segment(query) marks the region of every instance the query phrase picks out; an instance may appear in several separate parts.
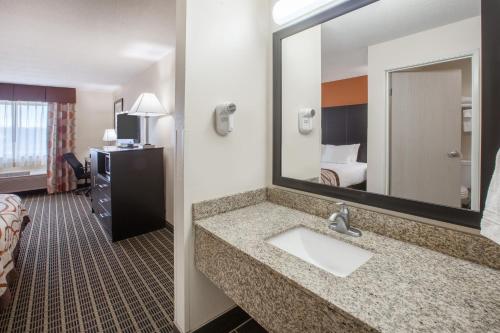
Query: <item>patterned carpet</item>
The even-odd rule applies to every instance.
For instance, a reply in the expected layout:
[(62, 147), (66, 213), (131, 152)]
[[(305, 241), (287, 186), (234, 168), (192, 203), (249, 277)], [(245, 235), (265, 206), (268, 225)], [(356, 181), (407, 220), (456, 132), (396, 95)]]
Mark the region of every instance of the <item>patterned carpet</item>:
[(0, 315), (0, 332), (171, 332), (173, 327), (173, 234), (165, 229), (112, 244), (91, 212), (90, 203), (86, 197), (69, 194), (52, 195), (35, 194), (25, 198), (25, 206), (29, 211), (32, 221), (24, 231), (18, 263), (19, 279), (14, 287), (15, 297), (9, 308)]

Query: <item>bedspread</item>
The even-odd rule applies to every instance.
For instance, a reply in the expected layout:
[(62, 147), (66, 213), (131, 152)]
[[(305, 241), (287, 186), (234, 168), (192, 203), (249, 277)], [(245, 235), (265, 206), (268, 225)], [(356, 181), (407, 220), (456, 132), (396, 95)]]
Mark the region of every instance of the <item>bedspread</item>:
[(17, 273), (15, 264), (19, 250), (18, 246), (22, 231), (29, 221), (26, 210), (22, 204), (21, 198), (15, 195), (9, 194), (0, 194), (0, 311), (4, 309), (10, 303), (11, 297), (10, 287), (12, 283), (17, 277)]

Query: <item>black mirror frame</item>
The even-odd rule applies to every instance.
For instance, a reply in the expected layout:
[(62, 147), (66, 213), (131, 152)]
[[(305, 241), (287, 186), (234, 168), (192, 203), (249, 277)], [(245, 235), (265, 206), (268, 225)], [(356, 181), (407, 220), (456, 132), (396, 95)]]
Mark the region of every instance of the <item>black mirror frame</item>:
[(334, 187), (290, 178), (282, 177), (282, 40), (295, 34), (378, 1), (379, 0), (352, 0), (278, 31), (273, 34), (273, 184), (279, 186), (317, 194), (338, 199), (436, 220), (472, 228), (479, 229), (490, 181), (494, 171), (497, 151), (500, 147), (500, 19), (500, 1), (482, 0), (481, 8), (482, 22), (482, 45), (481, 49), (482, 65), (481, 81), (482, 91), (481, 150), (481, 195), (480, 212), (444, 206), (344, 188)]

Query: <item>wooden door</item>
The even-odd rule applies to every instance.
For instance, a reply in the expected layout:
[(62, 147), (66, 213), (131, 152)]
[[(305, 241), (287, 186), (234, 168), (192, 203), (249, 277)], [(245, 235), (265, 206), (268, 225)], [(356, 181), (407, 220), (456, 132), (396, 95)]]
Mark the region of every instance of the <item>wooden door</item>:
[(390, 119), (391, 134), (390, 139), (390, 194), (393, 196), (454, 207), (461, 207), (460, 192), (461, 180), (460, 176), (461, 124), (461, 91), (462, 79), (460, 70), (399, 72), (391, 74), (392, 95)]

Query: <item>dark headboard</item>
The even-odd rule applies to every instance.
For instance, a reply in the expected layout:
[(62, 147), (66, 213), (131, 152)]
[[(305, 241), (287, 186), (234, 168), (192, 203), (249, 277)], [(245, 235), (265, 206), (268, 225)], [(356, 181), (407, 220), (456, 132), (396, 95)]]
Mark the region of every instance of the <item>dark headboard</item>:
[(360, 105), (355, 105), (324, 108), (322, 110), (322, 144), (339, 145), (360, 144), (360, 148), (358, 154), (358, 162), (367, 162), (367, 125), (368, 121), (367, 114), (367, 104), (362, 104)]

